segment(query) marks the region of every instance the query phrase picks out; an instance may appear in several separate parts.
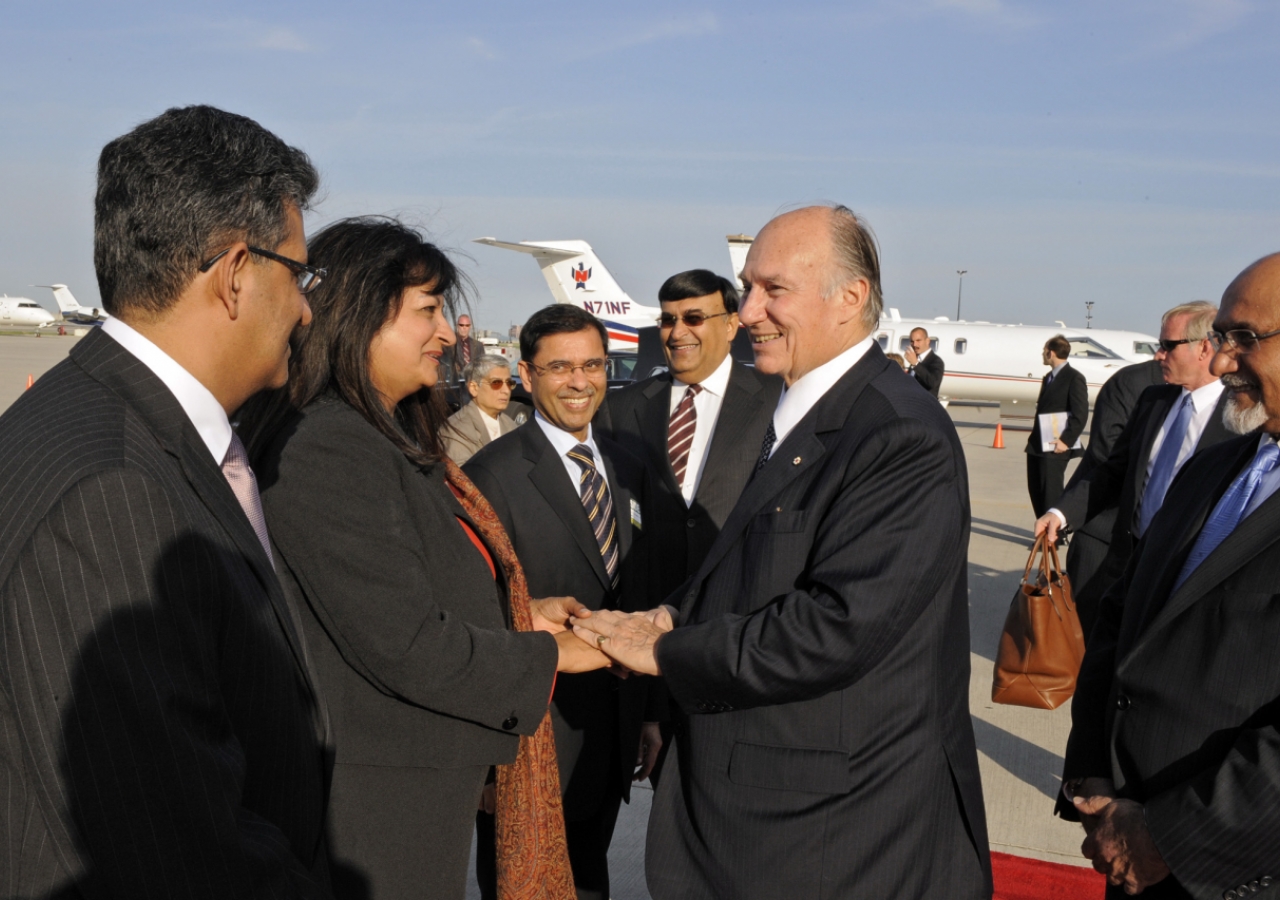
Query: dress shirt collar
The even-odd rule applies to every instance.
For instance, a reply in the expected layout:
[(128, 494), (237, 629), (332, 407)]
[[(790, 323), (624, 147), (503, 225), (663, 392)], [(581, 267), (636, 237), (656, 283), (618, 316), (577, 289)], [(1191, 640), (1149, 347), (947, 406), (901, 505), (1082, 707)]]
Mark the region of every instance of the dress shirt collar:
[(232, 429), (225, 410), (211, 392), (196, 378), (153, 342), (117, 317), (111, 317), (99, 327), (152, 371), (165, 385), (175, 397), (194, 426), (217, 464), (222, 465), (232, 438)]
[(1069, 363), (1066, 359), (1063, 362), (1053, 366), (1052, 367), (1049, 374), (1049, 380), (1053, 381), (1064, 367)]
[(1190, 395), (1192, 404), (1196, 413), (1201, 413), (1217, 404), (1225, 387), (1220, 379), (1216, 379), (1192, 391), (1184, 387), (1178, 401)]
[(932, 352), (931, 347), (927, 347), (924, 351), (919, 352), (917, 355), (917, 365), (925, 359)]
[(593, 430), (589, 424), (586, 441), (579, 441), (575, 436), (553, 424), (537, 411), (534, 418), (536, 422), (551, 443), (553, 447), (560, 456), (564, 457), (575, 447), (582, 443), (591, 448), (598, 467), (600, 467), (601, 457), (594, 439)]
[[(700, 384), (703, 390), (718, 397), (723, 397), (726, 391), (730, 377), (732, 365), (731, 355), (727, 355), (721, 364), (706, 378)], [(688, 384), (673, 375), (673, 387), (672, 391), (673, 397), (682, 397)]]
[(773, 419), (776, 440), (774, 446), (774, 452), (799, 422), (822, 398), (866, 353), (874, 342), (872, 336), (868, 335), (861, 341), (832, 359), (804, 375), (781, 394)]

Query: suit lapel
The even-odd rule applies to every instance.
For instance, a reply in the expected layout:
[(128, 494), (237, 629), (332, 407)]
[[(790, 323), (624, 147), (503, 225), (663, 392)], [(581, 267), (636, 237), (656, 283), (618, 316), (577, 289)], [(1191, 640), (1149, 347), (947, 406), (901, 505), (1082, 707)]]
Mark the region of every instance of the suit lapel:
[(743, 465), (750, 466), (759, 457), (759, 447), (752, 447), (737, 438), (748, 428), (762, 403), (758, 382), (752, 385), (756, 390), (749, 390), (747, 380), (752, 375), (734, 365), (719, 414), (709, 441), (702, 479), (698, 486), (698, 498), (714, 498), (724, 482), (730, 482)]
[(536, 422), (531, 422), (520, 431), (525, 439), (525, 458), (534, 465), (528, 474), (530, 480), (564, 525), (604, 586), (608, 588), (610, 583), (599, 548), (580, 497), (571, 481), (561, 458)]
[(631, 521), (630, 523), (631, 494), (621, 482), (609, 454), (603, 445), (601, 437), (597, 436), (597, 444), (600, 448), (613, 507), (616, 526), (616, 533), (619, 543), (619, 565), (626, 558), (632, 544)]
[(646, 402), (637, 406), (635, 411), (640, 433), (648, 446), (651, 459), (661, 459), (664, 463), (657, 468), (667, 490), (676, 496), (681, 493), (671, 468), (666, 439), (668, 433), (670, 414), (670, 399), (673, 386), (670, 375), (665, 375), (654, 380), (644, 391)]

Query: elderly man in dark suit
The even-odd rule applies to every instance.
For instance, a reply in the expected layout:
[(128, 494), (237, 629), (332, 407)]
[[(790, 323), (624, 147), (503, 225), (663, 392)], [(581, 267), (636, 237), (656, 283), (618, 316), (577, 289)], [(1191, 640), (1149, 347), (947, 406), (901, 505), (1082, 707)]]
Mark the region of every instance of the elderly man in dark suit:
[[(1043, 362), (1051, 368), (1044, 378), (1037, 401), (1036, 416), (1026, 447), (1028, 491), (1036, 517), (1044, 515), (1063, 493), (1066, 467), (1070, 459), (1083, 455), (1083, 449), (1074, 448), (1088, 420), (1089, 406), (1087, 384), (1083, 374), (1071, 367), (1067, 360), (1070, 354), (1070, 343), (1060, 334), (1048, 340), (1043, 350)], [(1054, 441), (1045, 441), (1044, 416), (1055, 413), (1067, 413), (1066, 423)]]
[[(1164, 383), (1161, 363), (1153, 359), (1124, 367), (1109, 378), (1100, 390), (1094, 403), (1087, 447), (1079, 465), (1065, 489), (1069, 492), (1078, 481), (1089, 478), (1094, 469), (1106, 461), (1125, 427), (1142, 393), (1146, 388)], [(1081, 591), (1089, 590), (1089, 584), (1101, 569), (1107, 555), (1116, 521), (1116, 509), (1112, 507), (1089, 517), (1083, 524), (1074, 529), (1066, 560), (1066, 569), (1078, 602)]]
[(107, 145), (99, 160), (95, 224), (95, 263), (104, 306), (114, 317), (78, 344), (0, 419), (0, 764), (0, 800), (6, 897), (329, 897), (322, 824), (325, 801), (324, 725), (296, 615), (277, 582), (256, 481), (228, 419), (253, 393), (286, 383), (290, 333), (311, 318), (305, 298), (322, 274), (308, 266), (301, 213), (317, 188), (317, 175), (306, 156), (249, 120), (205, 106), (171, 110)]
[(779, 216), (754, 241), (741, 276), (749, 289), (739, 315), (751, 333), (759, 371), (782, 375), (786, 386), (761, 446), (758, 467), (698, 572), (664, 607), (639, 616), (600, 611), (575, 620), (575, 628), (632, 671), (663, 675), (675, 701), (675, 746), (655, 798), (647, 846), (647, 884), (654, 898), (876, 897), (973, 899), (991, 896), (985, 817), (968, 706), (968, 628), (966, 564), (969, 524), (967, 476), (962, 448), (946, 412), (888, 361), (871, 337), (881, 310), (878, 254), (867, 226), (845, 207), (811, 207)]
[[(643, 464), (608, 437), (594, 432), (591, 423), (607, 389), (605, 365), (607, 334), (602, 323), (586, 311), (567, 304), (554, 304), (535, 313), (522, 328), (520, 374), (535, 403), (534, 421), (494, 441), (473, 456), (464, 470), (494, 507), (524, 567), (530, 591), (536, 596), (569, 596), (590, 609), (644, 610), (658, 601), (650, 585), (651, 564), (646, 539), (650, 526), (647, 480)], [(629, 798), (631, 780), (647, 777), (660, 746), (658, 722), (663, 713), (662, 695), (649, 691), (650, 679), (621, 679), (604, 671), (559, 678), (551, 707), (559, 760), (569, 854), (579, 898), (605, 900), (609, 897), (608, 851), (621, 801)], [(488, 824), (480, 818), (482, 835)]]
[(907, 365), (907, 370), (917, 382), (934, 397), (938, 397), (941, 384), (945, 374), (945, 363), (932, 348), (931, 340), (925, 328), (917, 327), (912, 330), (909, 337), (910, 345), (904, 349), (904, 358)]
[(1275, 651), (1280, 635), (1280, 340), (1280, 253), (1253, 263), (1229, 285), (1213, 327), (1214, 372), (1221, 376), (1229, 396), (1224, 421), (1239, 437), (1200, 452), (1183, 468), (1141, 540), (1122, 579), (1107, 593), (1082, 666), (1072, 711), (1073, 725), (1067, 749), (1058, 813), (1083, 820), (1087, 834), (1082, 850), (1111, 881), (1108, 898), (1140, 893), (1144, 897), (1236, 900), (1269, 893), (1280, 873), (1280, 679)]
[(1148, 388), (1141, 396), (1125, 428), (1108, 457), (1082, 477), (1076, 477), (1056, 505), (1035, 522), (1036, 536), (1047, 529), (1053, 541), (1061, 528), (1073, 528), (1109, 509), (1117, 509), (1108, 555), (1091, 585), (1079, 584), (1076, 598), (1084, 633), (1088, 638), (1102, 593), (1124, 572), (1134, 545), (1149, 526), (1178, 470), (1196, 453), (1231, 436), (1222, 418), (1229, 396), (1209, 367), (1215, 355), (1208, 337), (1218, 307), (1203, 300), (1175, 307), (1164, 314), (1157, 356), (1166, 384)]

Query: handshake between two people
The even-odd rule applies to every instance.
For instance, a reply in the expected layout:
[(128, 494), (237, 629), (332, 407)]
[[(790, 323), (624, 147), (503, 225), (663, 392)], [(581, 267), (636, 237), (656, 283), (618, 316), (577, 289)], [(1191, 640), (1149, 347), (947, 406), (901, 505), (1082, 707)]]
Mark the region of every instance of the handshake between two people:
[(628, 613), (611, 610), (590, 611), (571, 597), (550, 597), (532, 600), (533, 628), (554, 635), (559, 651), (557, 671), (574, 674), (608, 667), (621, 678), (633, 674), (660, 675), (654, 648), (660, 637), (673, 629), (674, 623), (671, 609), (664, 606), (641, 613)]

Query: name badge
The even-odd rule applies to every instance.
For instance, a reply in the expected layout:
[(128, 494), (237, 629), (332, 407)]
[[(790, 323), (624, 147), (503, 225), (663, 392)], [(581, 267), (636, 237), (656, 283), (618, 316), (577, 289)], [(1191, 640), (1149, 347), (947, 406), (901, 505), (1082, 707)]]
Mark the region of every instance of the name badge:
[(637, 529), (642, 529), (642, 519), (640, 503), (634, 498), (630, 498), (630, 513), (632, 526)]

